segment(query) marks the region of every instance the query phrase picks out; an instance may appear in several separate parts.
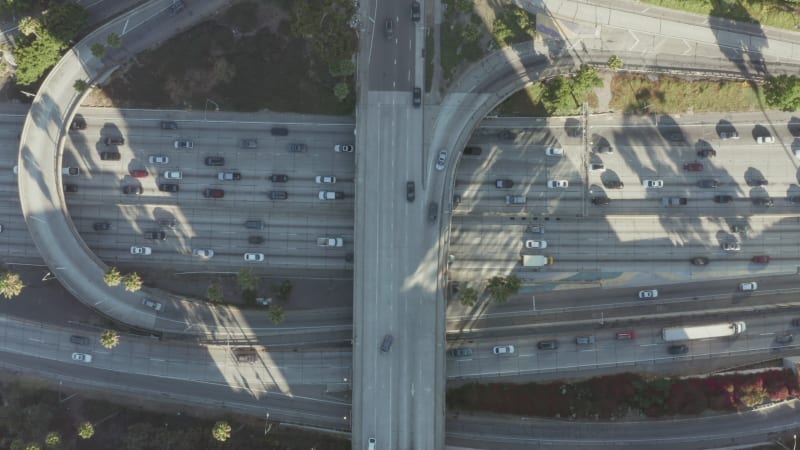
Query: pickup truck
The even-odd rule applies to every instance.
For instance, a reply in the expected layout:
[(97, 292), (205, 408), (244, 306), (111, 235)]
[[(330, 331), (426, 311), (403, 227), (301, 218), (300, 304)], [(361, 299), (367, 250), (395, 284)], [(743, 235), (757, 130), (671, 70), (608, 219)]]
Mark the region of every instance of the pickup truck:
[(674, 206), (679, 206), (686, 205), (688, 201), (687, 198), (679, 197), (664, 197), (666, 198), (662, 198), (662, 205), (667, 207)]
[(343, 238), (323, 237), (318, 237), (317, 240), (317, 245), (320, 247), (343, 247)]

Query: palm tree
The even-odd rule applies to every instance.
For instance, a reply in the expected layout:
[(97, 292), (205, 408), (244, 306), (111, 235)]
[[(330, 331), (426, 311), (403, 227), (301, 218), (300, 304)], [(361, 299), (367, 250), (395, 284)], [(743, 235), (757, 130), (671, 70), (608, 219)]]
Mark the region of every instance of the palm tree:
[(60, 434), (57, 432), (51, 432), (46, 435), (45, 441), (45, 445), (52, 448), (60, 446), (62, 441)]
[(112, 349), (118, 345), (120, 337), (117, 331), (111, 330), (105, 330), (101, 335), (100, 340), (101, 344), (108, 349)]
[(108, 286), (115, 286), (119, 285), (122, 281), (122, 275), (119, 270), (115, 267), (111, 267), (104, 275), (104, 280)]
[(94, 429), (92, 423), (87, 421), (82, 423), (79, 427), (78, 435), (83, 439), (90, 439), (94, 434)]
[(25, 286), (19, 274), (11, 272), (4, 272), (0, 277), (0, 295), (4, 296), (6, 299), (10, 299), (19, 295)]
[(135, 272), (125, 277), (124, 283), (125, 285), (125, 289), (130, 292), (135, 292), (141, 289), (143, 283), (142, 278)]
[(232, 428), (226, 421), (217, 421), (212, 430), (212, 436), (217, 440), (221, 442), (226, 442), (230, 437), (231, 432)]
[(269, 315), (270, 319), (274, 324), (278, 324), (284, 321), (285, 315), (283, 308), (281, 306), (272, 304), (269, 309)]

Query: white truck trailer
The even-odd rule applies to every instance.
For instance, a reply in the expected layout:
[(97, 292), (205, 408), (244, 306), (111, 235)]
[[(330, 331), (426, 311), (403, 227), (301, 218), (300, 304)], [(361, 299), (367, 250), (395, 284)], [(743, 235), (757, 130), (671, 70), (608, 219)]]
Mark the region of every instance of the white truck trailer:
[(540, 267), (553, 264), (554, 260), (552, 256), (534, 255), (523, 255), (522, 257), (523, 267)]
[(662, 337), (664, 341), (668, 342), (727, 337), (737, 336), (746, 330), (745, 322), (741, 321), (736, 322), (695, 326), (662, 328)]

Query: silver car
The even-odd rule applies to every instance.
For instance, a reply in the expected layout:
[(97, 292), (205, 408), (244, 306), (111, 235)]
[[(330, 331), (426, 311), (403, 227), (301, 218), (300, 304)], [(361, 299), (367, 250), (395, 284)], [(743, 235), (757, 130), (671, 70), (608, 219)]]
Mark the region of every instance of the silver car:
[(447, 152), (443, 150), (439, 152), (439, 154), (437, 162), (435, 166), (436, 170), (441, 171), (445, 168), (447, 153)]

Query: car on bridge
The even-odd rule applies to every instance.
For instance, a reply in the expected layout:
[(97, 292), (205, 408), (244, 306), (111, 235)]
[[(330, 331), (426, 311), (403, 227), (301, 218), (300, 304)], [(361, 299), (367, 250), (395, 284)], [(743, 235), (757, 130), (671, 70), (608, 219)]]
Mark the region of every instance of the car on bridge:
[(441, 171), (445, 168), (447, 153), (445, 150), (441, 150), (439, 153), (437, 161), (435, 166), (436, 170)]
[(163, 310), (163, 304), (154, 300), (147, 298), (143, 298), (142, 300), (142, 304), (147, 307), (159, 312)]
[(468, 357), (473, 355), (473, 351), (471, 348), (465, 347), (461, 347), (463, 348), (456, 348), (448, 350), (447, 354), (452, 357), (460, 358), (461, 357)]
[(643, 180), (643, 187), (648, 188), (663, 188), (664, 185), (663, 180)]

